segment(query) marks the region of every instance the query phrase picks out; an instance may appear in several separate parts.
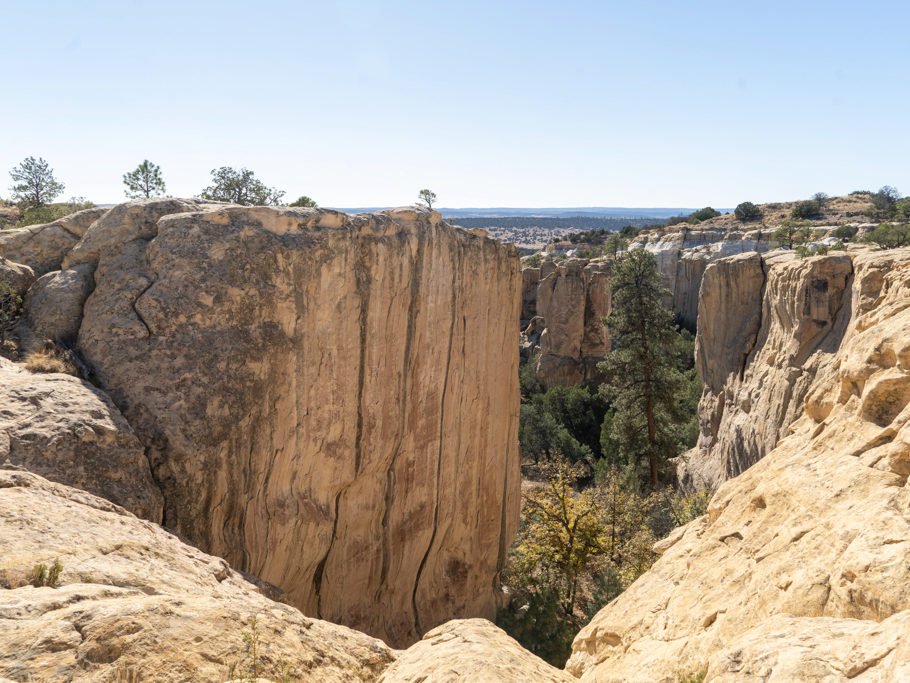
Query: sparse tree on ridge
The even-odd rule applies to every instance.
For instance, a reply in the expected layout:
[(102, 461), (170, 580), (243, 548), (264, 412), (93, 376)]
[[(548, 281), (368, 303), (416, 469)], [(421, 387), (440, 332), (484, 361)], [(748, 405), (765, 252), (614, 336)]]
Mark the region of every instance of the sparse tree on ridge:
[(50, 203), (65, 190), (65, 185), (56, 180), (52, 170), (43, 158), (28, 157), (9, 172), (14, 184), (11, 187), (13, 199), (29, 208), (40, 208)]
[(429, 189), (421, 189), (418, 194), (418, 204), (425, 206), (428, 209), (432, 210), (433, 206), (437, 199), (437, 195)]
[(166, 189), (159, 166), (147, 160), (143, 160), (134, 171), (123, 175), (123, 181), (127, 188), (125, 194), (129, 199), (148, 198), (164, 195)]
[(807, 243), (811, 236), (810, 222), (792, 219), (783, 221), (773, 235), (774, 242), (780, 246), (784, 246), (790, 249), (801, 246)]
[(318, 204), (311, 198), (307, 196), (301, 196), (296, 200), (288, 205), (294, 207), (318, 208)]
[(205, 199), (220, 201), (243, 205), (278, 205), (285, 193), (274, 188), (270, 188), (256, 178), (253, 172), (245, 168), (238, 170), (231, 167), (221, 167), (211, 171), (213, 184), (203, 190), (200, 196)]

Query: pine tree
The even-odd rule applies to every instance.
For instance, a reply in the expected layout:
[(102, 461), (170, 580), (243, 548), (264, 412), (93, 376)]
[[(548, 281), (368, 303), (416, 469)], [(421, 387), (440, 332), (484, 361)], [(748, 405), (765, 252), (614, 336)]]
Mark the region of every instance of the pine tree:
[(30, 208), (40, 208), (51, 202), (64, 191), (65, 185), (57, 181), (53, 174), (53, 170), (43, 158), (28, 157), (9, 173), (14, 183), (11, 187), (13, 194), (13, 199)]
[(147, 160), (143, 160), (134, 171), (123, 175), (123, 181), (127, 188), (125, 193), (128, 198), (132, 199), (156, 197), (164, 194), (166, 189), (159, 166)]
[(612, 312), (606, 321), (611, 337), (611, 350), (599, 367), (607, 379), (600, 389), (611, 403), (612, 411), (605, 422), (606, 440), (615, 450), (612, 457), (631, 475), (637, 476), (640, 465), (646, 462), (651, 486), (656, 488), (666, 459), (676, 454), (679, 444), (677, 436), (679, 424), (685, 421), (678, 398), (685, 392), (686, 379), (679, 369), (674, 347), (678, 336), (672, 314), (662, 303), (669, 293), (662, 283), (655, 257), (648, 251), (640, 248), (615, 261), (611, 282), (612, 296)]

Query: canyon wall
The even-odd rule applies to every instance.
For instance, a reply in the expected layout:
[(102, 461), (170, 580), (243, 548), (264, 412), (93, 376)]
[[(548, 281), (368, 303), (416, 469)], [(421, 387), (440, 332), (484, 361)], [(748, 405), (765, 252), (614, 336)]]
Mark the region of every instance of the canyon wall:
[[(30, 259), (38, 272), (52, 266), (25, 313), (23, 326), (40, 327), (40, 337), (74, 336), (96, 384), (111, 397), (143, 447), (164, 503), (162, 523), (236, 567), (280, 586), (306, 614), (350, 625), (400, 647), (452, 616), (494, 616), (500, 569), (518, 522), (519, 488), (517, 353), (514, 326), (520, 312), (521, 280), (515, 249), (446, 225), (435, 212), (407, 209), (353, 216), (324, 210), (250, 207), (171, 199), (130, 202), (100, 215), (67, 250)], [(49, 300), (67, 300), (67, 315), (50, 316)], [(32, 233), (58, 237), (58, 226), (43, 226)]]
[(672, 309), (683, 325), (695, 329), (698, 307), (698, 297), (702, 277), (708, 264), (716, 260), (737, 254), (769, 251), (773, 246), (771, 230), (715, 230), (682, 228), (663, 234), (647, 234), (634, 239), (630, 245), (631, 249), (644, 248), (655, 255), (659, 270), (664, 277), (664, 283), (671, 293), (665, 305)]
[(577, 636), (567, 670), (585, 680), (672, 681), (697, 674), (707, 681), (751, 680), (905, 680), (910, 672), (910, 566), (907, 562), (910, 529), (910, 249), (885, 251), (860, 250), (799, 260), (792, 255), (745, 255), (711, 264), (705, 272), (699, 318), (698, 364), (706, 384), (703, 420), (715, 425), (713, 464), (704, 476), (715, 481), (745, 471), (720, 485), (706, 515), (677, 530), (654, 547), (662, 558), (624, 593), (603, 609)]
[[(857, 303), (861, 293), (875, 287), (893, 257), (878, 254), (874, 258), (841, 252), (802, 260), (791, 252), (777, 251), (767, 255), (747, 254), (717, 261), (708, 266), (704, 276), (699, 305), (699, 327), (696, 339), (696, 364), (705, 387), (699, 408), (701, 433), (696, 448), (688, 453), (680, 467), (680, 479), (687, 487), (716, 486), (723, 481), (740, 474), (770, 451), (787, 433), (788, 426), (803, 413), (806, 396), (817, 374), (836, 360), (839, 347), (848, 340), (857, 316), (862, 314)], [(854, 274), (856, 259), (863, 267)]]
[(544, 329), (540, 334), (540, 355), (536, 368), (537, 379), (546, 387), (558, 385), (566, 386), (598, 381), (599, 374), (596, 367), (609, 348), (609, 334), (601, 320), (610, 313), (610, 294), (609, 281), (611, 266), (609, 261), (599, 260), (570, 259), (559, 263), (545, 262), (540, 269), (536, 298), (536, 314), (542, 317)]

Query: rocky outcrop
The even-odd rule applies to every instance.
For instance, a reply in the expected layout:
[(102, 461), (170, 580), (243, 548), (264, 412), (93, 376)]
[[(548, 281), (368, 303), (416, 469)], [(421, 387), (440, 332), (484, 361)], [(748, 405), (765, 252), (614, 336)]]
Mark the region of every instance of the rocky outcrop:
[(428, 632), (423, 639), (398, 655), (397, 660), (387, 668), (378, 683), (421, 683), (425, 681), (474, 681), (486, 683), (513, 683), (520, 681), (539, 683), (568, 683), (576, 680), (573, 676), (548, 664), (523, 648), (503, 631), (488, 621), (481, 619), (451, 621)]
[(78, 212), (48, 224), (30, 226), (0, 231), (0, 257), (24, 264), (32, 268), (35, 274), (39, 276), (59, 268), (64, 257), (86, 232), (89, 226), (108, 212), (107, 208), (96, 207)]
[[(722, 357), (720, 373), (706, 377), (706, 385), (732, 373), (740, 389), (724, 405), (760, 399), (755, 391), (742, 394), (747, 381), (785, 402), (776, 383), (793, 382), (786, 414), (800, 395), (804, 406), (774, 449), (740, 475), (721, 484), (706, 514), (662, 541), (659, 561), (579, 632), (567, 669), (584, 680), (675, 680), (681, 675), (707, 671), (705, 681), (814, 679), (829, 675), (831, 680), (900, 680), (908, 668), (907, 626), (910, 615), (910, 565), (906, 562), (910, 525), (910, 249), (887, 252), (861, 251), (803, 260), (761, 258), (766, 272), (760, 319), (742, 324), (757, 328), (755, 348), (749, 349), (748, 335), (727, 331), (719, 319), (712, 328), (717, 341), (736, 346)], [(712, 282), (757, 279), (752, 256), (709, 265), (702, 292)], [(746, 287), (721, 299), (747, 313), (754, 296)], [(703, 337), (699, 346), (703, 371), (707, 354), (721, 349)], [(753, 410), (752, 421), (770, 420), (773, 430), (777, 413)], [(813, 373), (804, 386), (790, 376), (799, 372)], [(749, 356), (742, 375), (734, 368), (745, 352)]]
[(543, 318), (545, 327), (540, 336), (540, 355), (536, 369), (538, 379), (544, 386), (573, 385), (597, 381), (599, 374), (596, 367), (609, 348), (609, 334), (602, 321), (610, 312), (610, 294), (609, 281), (611, 266), (608, 260), (596, 260), (570, 259), (558, 264), (546, 261), (541, 269), (537, 295), (537, 313)]
[(515, 249), (446, 225), (435, 212), (405, 209), (355, 216), (309, 209), (239, 207), (188, 200), (144, 200), (114, 208), (92, 224), (30, 296), (25, 319), (47, 337), (68, 336), (78, 326), (78, 347), (99, 385), (119, 407), (140, 440), (165, 499), (164, 524), (241, 569), (281, 586), (305, 613), (353, 626), (400, 646), (414, 641), (425, 631), (454, 616), (494, 616), (500, 569), (517, 525), (519, 501), (518, 394), (514, 322), (519, 314), (521, 281)]
[(20, 467), (52, 480), (85, 490), (113, 501), (139, 516), (159, 523), (162, 515), (162, 496), (154, 482), (142, 447), (129, 425), (109, 399), (89, 384), (65, 374), (32, 374), (0, 357), (0, 468)]
[[(219, 558), (206, 555), (155, 524), (140, 520), (116, 505), (78, 490), (52, 483), (31, 473), (0, 470), (0, 601), (0, 676), (14, 680), (137, 681), (227, 681), (232, 665), (238, 666), (236, 679), (249, 677), (252, 663), (244, 636), (257, 638), (259, 677), (276, 680), (323, 681), (374, 681), (395, 656), (382, 641), (343, 627), (306, 617), (289, 605), (273, 602), (265, 593), (276, 593), (265, 584), (254, 584)], [(50, 566), (57, 559), (63, 567), (58, 587), (31, 587), (27, 578), (36, 564)]]
[(878, 273), (878, 268), (854, 276), (854, 258), (867, 265), (870, 257), (841, 253), (802, 260), (789, 252), (777, 251), (765, 256), (754, 254), (724, 259), (708, 266), (701, 291), (698, 333), (696, 339), (696, 364), (705, 386), (699, 409), (701, 433), (697, 447), (688, 454), (681, 469), (681, 480), (688, 485), (716, 487), (723, 480), (738, 475), (770, 451), (787, 432), (788, 426), (802, 414), (807, 392), (820, 369), (835, 361), (839, 347), (851, 334), (851, 316), (857, 314), (852, 299), (870, 283), (864, 283), (868, 275)]

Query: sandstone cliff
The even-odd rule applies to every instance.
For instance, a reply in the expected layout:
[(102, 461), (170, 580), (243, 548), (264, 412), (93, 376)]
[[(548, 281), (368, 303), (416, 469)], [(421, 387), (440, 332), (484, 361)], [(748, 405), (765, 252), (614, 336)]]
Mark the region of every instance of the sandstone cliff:
[[(517, 525), (519, 494), (517, 350), (513, 325), (519, 314), (521, 280), (515, 249), (446, 225), (435, 212), (405, 209), (354, 216), (312, 209), (249, 208), (171, 199), (130, 202), (100, 215), (66, 250), (16, 254), (44, 274), (28, 293), (23, 333), (52, 338), (74, 338), (98, 385), (114, 400), (142, 445), (164, 499), (163, 523), (239, 568), (282, 587), (306, 614), (348, 624), (399, 645), (410, 643), (438, 623), (456, 616), (494, 616), (500, 569)], [(44, 226), (34, 234), (53, 236), (59, 226)]]
[(705, 274), (702, 304), (710, 305), (712, 281), (723, 282), (714, 295), (718, 310), (728, 312), (700, 331), (699, 362), (706, 381), (706, 395), (723, 382), (736, 389), (724, 402), (724, 413), (735, 403), (739, 429), (754, 422), (753, 444), (764, 438), (764, 421), (771, 433), (792, 414), (796, 421), (784, 425), (782, 439), (764, 458), (719, 488), (707, 513), (657, 545), (663, 557), (629, 589), (600, 612), (576, 637), (568, 670), (584, 680), (677, 680), (679, 676), (707, 671), (705, 680), (904, 680), (910, 667), (910, 566), (907, 562), (910, 528), (910, 250), (882, 252), (865, 251), (803, 260), (746, 256), (710, 265)]
[(538, 379), (544, 386), (573, 385), (594, 381), (598, 378), (597, 363), (601, 361), (609, 347), (609, 335), (601, 320), (610, 313), (609, 261), (599, 260), (570, 259), (561, 263), (545, 262), (540, 269), (536, 300), (536, 313), (542, 317), (544, 328), (540, 335), (540, 355), (536, 369)]
[(696, 340), (696, 362), (705, 387), (699, 410), (701, 433), (698, 443), (679, 470), (684, 484), (717, 486), (721, 481), (739, 474), (770, 451), (787, 432), (789, 425), (803, 413), (806, 398), (816, 376), (838, 361), (839, 351), (856, 333), (862, 317), (882, 294), (886, 273), (903, 265), (905, 253), (858, 250), (804, 259), (780, 250), (764, 256), (754, 254), (719, 260), (706, 269), (699, 306), (699, 328)]

